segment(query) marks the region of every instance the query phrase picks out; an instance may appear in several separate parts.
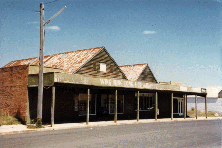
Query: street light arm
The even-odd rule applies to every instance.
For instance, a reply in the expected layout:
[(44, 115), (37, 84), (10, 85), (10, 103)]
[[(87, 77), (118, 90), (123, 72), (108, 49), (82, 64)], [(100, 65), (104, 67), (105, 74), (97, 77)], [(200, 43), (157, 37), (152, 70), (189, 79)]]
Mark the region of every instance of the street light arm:
[(49, 23), (52, 19), (61, 13), (66, 7), (65, 5), (65, 7), (60, 10), (60, 11), (47, 21), (44, 25)]

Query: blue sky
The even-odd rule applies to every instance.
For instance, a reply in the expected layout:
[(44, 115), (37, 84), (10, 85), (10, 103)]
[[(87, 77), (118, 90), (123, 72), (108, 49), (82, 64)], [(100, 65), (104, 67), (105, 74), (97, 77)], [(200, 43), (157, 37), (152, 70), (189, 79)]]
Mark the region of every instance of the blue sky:
[(152, 70), (158, 81), (164, 82), (171, 81), (181, 82), (187, 85), (195, 87), (222, 86), (222, 44), (221, 40), (222, 14), (222, 0), (162, 0), (87, 0), (35, 0), (31, 1), (25, 0), (1, 0), (0, 5), (0, 68), (11, 61), (39, 56), (39, 22), (40, 18), (37, 12), (40, 2), (45, 2), (45, 22), (65, 6), (68, 6), (63, 12), (46, 25), (45, 44), (45, 55), (90, 48), (104, 46), (119, 65), (125, 65), (143, 63), (148, 63)]

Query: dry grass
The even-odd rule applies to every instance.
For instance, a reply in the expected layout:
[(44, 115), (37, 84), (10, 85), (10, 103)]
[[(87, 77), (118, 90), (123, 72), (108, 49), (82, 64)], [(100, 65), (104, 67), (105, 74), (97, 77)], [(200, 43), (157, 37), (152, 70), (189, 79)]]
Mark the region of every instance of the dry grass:
[(44, 128), (46, 128), (41, 124), (43, 123), (38, 124), (37, 121), (37, 119), (33, 119), (32, 121), (31, 119), (31, 124), (27, 124), (27, 128), (31, 129)]
[[(210, 117), (222, 117), (222, 113), (220, 113), (212, 111), (208, 111), (207, 116)], [(194, 109), (190, 109), (192, 110), (187, 111), (187, 115), (191, 117), (196, 117), (196, 111)], [(198, 110), (197, 112), (197, 116), (200, 117), (205, 117), (206, 116), (205, 111), (201, 110)], [(217, 115), (219, 116), (216, 116)]]
[(9, 116), (4, 112), (0, 112), (0, 125), (9, 125), (20, 124), (22, 123), (17, 120), (19, 119), (17, 119), (13, 116)]

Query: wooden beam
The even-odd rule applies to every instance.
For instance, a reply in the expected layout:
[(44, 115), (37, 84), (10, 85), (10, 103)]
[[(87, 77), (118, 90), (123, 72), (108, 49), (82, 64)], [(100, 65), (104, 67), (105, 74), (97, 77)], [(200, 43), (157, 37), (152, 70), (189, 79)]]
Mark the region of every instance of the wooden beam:
[(139, 92), (138, 90), (137, 97), (137, 121), (139, 121)]
[(206, 120), (207, 118), (207, 94), (205, 97), (205, 108)]
[(29, 95), (28, 91), (29, 93), (29, 89), (27, 86), (27, 109), (26, 107), (27, 111), (26, 116), (27, 114), (26, 120), (26, 124), (30, 124), (31, 122), (30, 116), (30, 112), (29, 99)]
[(155, 119), (157, 122), (157, 106), (158, 100), (157, 102), (158, 97), (158, 93), (156, 91), (155, 98)]
[(55, 126), (54, 125), (54, 115), (55, 101), (55, 86), (52, 86), (52, 94), (51, 107), (51, 127)]
[(186, 119), (186, 99), (187, 95), (185, 93), (184, 98), (184, 119)]
[(171, 120), (173, 120), (173, 93), (171, 93)]
[(90, 93), (90, 89), (88, 89), (87, 98), (87, 111), (86, 122), (87, 126), (89, 122), (89, 101)]
[(195, 108), (196, 120), (197, 118), (197, 95), (195, 95)]
[(117, 123), (117, 89), (115, 92), (115, 109), (114, 114), (115, 112), (114, 117), (114, 122)]

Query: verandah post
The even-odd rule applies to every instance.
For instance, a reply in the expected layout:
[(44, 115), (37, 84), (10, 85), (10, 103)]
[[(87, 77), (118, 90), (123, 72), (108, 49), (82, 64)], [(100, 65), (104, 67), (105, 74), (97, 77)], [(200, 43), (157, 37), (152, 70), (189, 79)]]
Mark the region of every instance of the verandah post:
[(117, 89), (115, 92), (115, 109), (114, 122), (117, 123)]
[(173, 93), (171, 93), (171, 120), (173, 120)]
[(197, 95), (195, 95), (195, 108), (196, 120), (197, 118)]
[(157, 102), (158, 97), (158, 93), (156, 91), (155, 98), (155, 120), (157, 120), (157, 106), (158, 100)]
[(55, 106), (55, 86), (52, 86), (52, 96), (51, 109), (51, 127), (55, 126), (54, 125), (54, 112), (55, 108), (54, 110)]
[(185, 93), (184, 98), (184, 119), (186, 119), (186, 101), (187, 95)]
[(137, 97), (137, 121), (139, 121), (139, 92), (138, 90)]
[(90, 89), (88, 89), (87, 98), (87, 112), (86, 123), (88, 126), (89, 120), (89, 101), (90, 93)]
[(207, 94), (205, 97), (205, 108), (206, 120), (207, 118)]

